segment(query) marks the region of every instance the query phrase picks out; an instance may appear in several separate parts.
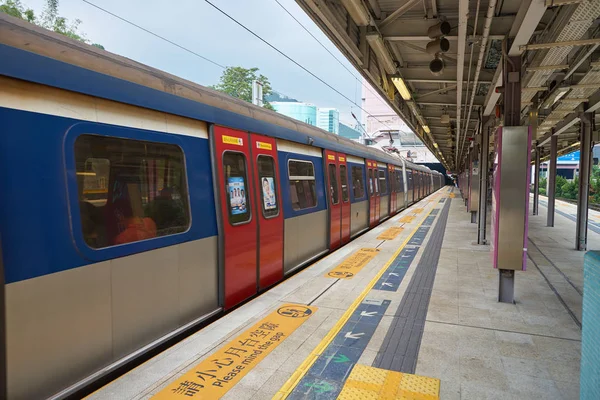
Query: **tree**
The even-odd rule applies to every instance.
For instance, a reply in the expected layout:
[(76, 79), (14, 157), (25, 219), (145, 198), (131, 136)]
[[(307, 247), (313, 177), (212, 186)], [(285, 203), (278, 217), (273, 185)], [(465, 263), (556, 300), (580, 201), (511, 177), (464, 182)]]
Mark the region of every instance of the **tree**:
[[(0, 0), (0, 11), (7, 14), (24, 20), (73, 39), (81, 41), (85, 43), (90, 43), (83, 33), (79, 31), (79, 25), (83, 22), (77, 18), (75, 21), (70, 22), (65, 18), (58, 15), (59, 0), (46, 0), (46, 4), (40, 18), (37, 18), (33, 9), (27, 8), (18, 0)], [(104, 49), (102, 45), (94, 43), (92, 45), (99, 48)]]
[(258, 69), (257, 67), (248, 69), (241, 67), (227, 67), (223, 73), (218, 84), (210, 87), (211, 88), (248, 102), (252, 103), (252, 81), (257, 80), (263, 84), (263, 102), (264, 108), (274, 110), (270, 103), (264, 98), (272, 92), (272, 89), (268, 78), (261, 74), (257, 75)]

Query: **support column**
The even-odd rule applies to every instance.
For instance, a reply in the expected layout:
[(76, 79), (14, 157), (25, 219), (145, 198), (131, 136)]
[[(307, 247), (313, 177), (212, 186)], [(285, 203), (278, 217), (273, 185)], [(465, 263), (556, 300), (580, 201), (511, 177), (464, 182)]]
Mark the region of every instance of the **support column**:
[(537, 141), (536, 143), (535, 152), (534, 175), (534, 184), (533, 207), (533, 215), (538, 215), (539, 201), (539, 191), (540, 169), (540, 148), (537, 147)]
[(539, 209), (539, 190), (540, 168), (540, 149), (537, 145), (537, 141), (538, 115), (538, 109), (537, 96), (530, 108), (529, 117), (529, 123), (533, 139), (534, 139), (535, 152), (534, 173), (534, 184), (533, 207), (533, 215), (538, 215)]
[(487, 244), (486, 239), (486, 224), (487, 202), (488, 180), (489, 169), (488, 165), (489, 147), (489, 127), (484, 127), (482, 130), (480, 153), (480, 161), (479, 166), (480, 170), (479, 179), (479, 196), (478, 219), (478, 244), (483, 245)]
[(547, 180), (548, 184), (547, 193), (548, 198), (547, 215), (547, 227), (554, 227), (555, 203), (556, 182), (557, 166), (557, 153), (558, 137), (552, 134), (551, 139), (550, 154)]
[[(504, 127), (516, 126), (520, 126), (521, 118), (521, 67), (522, 65), (521, 56), (507, 56), (506, 52), (503, 58), (504, 110)], [(515, 270), (499, 269), (499, 283), (498, 302), (514, 303)], [(506, 46), (507, 41), (505, 40), (502, 46)]]
[(592, 150), (592, 129), (593, 113), (580, 113), (580, 153), (579, 176), (579, 191), (577, 209), (576, 236), (576, 249), (582, 251), (587, 250), (588, 207), (589, 191), (589, 184), (591, 168)]

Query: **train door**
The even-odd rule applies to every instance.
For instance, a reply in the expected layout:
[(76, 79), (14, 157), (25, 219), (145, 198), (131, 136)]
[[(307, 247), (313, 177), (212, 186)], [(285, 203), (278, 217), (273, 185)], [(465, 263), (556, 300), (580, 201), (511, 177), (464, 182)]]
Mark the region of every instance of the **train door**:
[(351, 209), (349, 193), (349, 176), (346, 161), (346, 155), (338, 153), (337, 155), (339, 174), (341, 201), (341, 244), (344, 245), (350, 241), (351, 221)]
[(377, 169), (378, 173), (378, 187), (379, 191), (378, 204), (378, 215), (380, 221), (388, 217), (389, 215), (389, 209), (391, 196), (390, 195), (389, 184), (388, 176), (389, 178), (388, 170), (388, 166), (386, 165), (379, 164)]
[(369, 227), (374, 227), (377, 223), (379, 218), (378, 201), (378, 187), (377, 183), (378, 179), (377, 163), (369, 160), (367, 160), (367, 177), (369, 189), (368, 188), (369, 198)]
[(278, 179), (280, 175), (278, 162), (276, 140), (272, 138), (251, 133), (251, 149), (254, 177), (256, 184), (256, 202), (259, 238), (258, 249), (259, 254), (258, 261), (258, 276), (259, 290), (271, 286), (283, 278), (283, 249), (284, 219), (281, 207), (281, 194)]
[(329, 247), (331, 251), (339, 247), (341, 243), (341, 221), (342, 207), (340, 199), (340, 183), (336, 153), (328, 150), (324, 150), (325, 172), (327, 182), (329, 205)]
[(396, 178), (395, 174), (394, 167), (393, 165), (388, 165), (389, 189), (390, 193), (389, 208), (389, 214), (391, 217), (394, 213), (395, 215), (396, 207), (396, 187), (395, 182)]
[(255, 197), (251, 195), (254, 188), (251, 169), (252, 157), (249, 142), (249, 133), (218, 126), (213, 126), (211, 131), (213, 150), (213, 158), (216, 168), (214, 173), (220, 208), (220, 261), (223, 266), (221, 282), (224, 289), (224, 305), (226, 310), (257, 293), (257, 255), (258, 244), (257, 233), (258, 225), (255, 207)]

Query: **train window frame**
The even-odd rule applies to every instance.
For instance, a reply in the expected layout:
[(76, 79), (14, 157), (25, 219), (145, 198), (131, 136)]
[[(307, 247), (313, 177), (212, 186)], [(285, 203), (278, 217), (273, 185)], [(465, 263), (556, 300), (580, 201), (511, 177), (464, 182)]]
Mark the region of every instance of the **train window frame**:
[[(379, 189), (379, 194), (382, 195), (387, 195), (388, 193), (388, 189), (387, 180), (386, 176), (385, 169), (377, 168), (378, 173)], [(383, 187), (381, 183), (381, 181), (383, 181)]]
[(367, 176), (369, 181), (369, 195), (372, 197), (374, 194), (373, 174), (373, 170), (372, 168), (368, 168)]
[[(174, 243), (183, 242), (189, 237), (193, 224), (193, 211), (191, 207), (189, 177), (187, 166), (187, 157), (181, 142), (176, 138), (164, 138), (153, 132), (140, 130), (127, 130), (121, 127), (109, 127), (103, 124), (91, 123), (78, 123), (66, 132), (64, 143), (65, 166), (67, 171), (67, 187), (71, 232), (73, 236), (75, 246), (79, 249), (81, 255), (89, 260), (100, 261), (120, 257), (140, 252), (167, 246)], [(82, 213), (77, 175), (78, 167), (77, 143), (83, 137), (90, 137), (115, 141), (119, 141), (146, 146), (150, 145), (155, 146), (163, 152), (168, 145), (177, 153), (180, 166), (173, 174), (179, 175), (180, 195), (178, 199), (181, 203), (186, 225), (184, 229), (170, 233), (135, 240), (95, 247), (90, 244), (84, 235)], [(138, 190), (147, 189), (148, 181), (140, 183)], [(140, 169), (148, 167), (140, 165)], [(111, 168), (113, 162), (109, 159)], [(145, 215), (142, 219), (151, 217)], [(87, 157), (89, 158), (97, 158), (103, 157)], [(160, 146), (165, 146), (161, 150)]]
[[(354, 201), (363, 200), (367, 194), (367, 191), (365, 186), (364, 167), (365, 166), (357, 165), (351, 165), (352, 188), (352, 192), (354, 199)], [(355, 184), (354, 177), (355, 168), (359, 170), (360, 171), (360, 175), (359, 182), (362, 186), (362, 192), (361, 196), (357, 196), (355, 192), (356, 188)]]
[(340, 196), (338, 184), (338, 171), (337, 164), (333, 163), (328, 163), (327, 166), (328, 182), (330, 190), (330, 201), (331, 205), (338, 205), (340, 202)]
[[(244, 220), (236, 221), (231, 222), (234, 215), (232, 212), (231, 204), (228, 198), (226, 196), (225, 200), (227, 207), (227, 214), (230, 225), (234, 226), (238, 226), (250, 223), (252, 221), (253, 217), (251, 199), (249, 193), (250, 188), (248, 184), (249, 181), (248, 176), (248, 159), (245, 153), (240, 151), (230, 150), (226, 150), (222, 152), (220, 161), (223, 169), (223, 189), (227, 192), (226, 186), (227, 184), (227, 174), (224, 161), (227, 154), (237, 154), (242, 156), (244, 161), (244, 170), (245, 174), (243, 182), (246, 189), (245, 193), (246, 205), (248, 219)], [(235, 214), (238, 215), (244, 215), (242, 214)]]
[[(316, 172), (315, 165), (313, 161), (300, 159), (296, 158), (291, 158), (287, 160), (287, 173), (288, 183), (290, 191), (290, 200), (292, 211), (296, 212), (300, 212), (315, 208), (317, 208), (319, 204), (319, 197), (317, 191), (317, 187)], [(298, 208), (294, 208), (294, 202), (291, 201), (291, 189), (293, 180), (308, 180), (314, 182), (313, 195), (314, 193), (314, 205), (309, 207)], [(290, 175), (290, 162), (295, 162), (306, 163), (311, 164), (313, 173), (312, 177), (310, 176), (296, 176)]]
[[(262, 214), (265, 219), (277, 218), (280, 214), (281, 210), (280, 204), (281, 200), (278, 195), (278, 187), (276, 165), (275, 159), (272, 155), (268, 154), (258, 154), (256, 158), (257, 174), (259, 186), (258, 186), (260, 193)], [(264, 205), (264, 194), (262, 188), (262, 178), (260, 174), (259, 161), (260, 157), (270, 158), (272, 162), (273, 168), (273, 188), (275, 199), (276, 209), (276, 213), (267, 215), (266, 212), (271, 210), (265, 210)]]
[[(342, 203), (347, 203), (350, 201), (350, 197), (348, 185), (348, 169), (346, 164), (340, 164), (338, 169), (339, 173), (339, 177), (341, 188), (342, 199)], [(344, 176), (342, 176), (342, 167), (344, 170)]]

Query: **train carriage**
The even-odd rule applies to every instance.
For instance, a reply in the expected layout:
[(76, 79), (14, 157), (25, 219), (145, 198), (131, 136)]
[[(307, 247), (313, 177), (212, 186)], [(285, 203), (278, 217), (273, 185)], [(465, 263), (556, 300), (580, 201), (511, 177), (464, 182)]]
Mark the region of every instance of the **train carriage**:
[[(0, 118), (3, 126), (0, 138), (0, 183), (3, 189), (0, 211), (0, 232), (6, 292), (6, 336), (9, 399), (31, 399), (72, 393), (90, 381), (114, 370), (179, 333), (264, 291), (301, 267), (339, 247), (444, 185), (440, 173), (222, 94), (127, 59), (47, 31), (5, 15), (0, 15), (0, 58), (9, 61), (0, 63)], [(36, 370), (36, 380), (29, 379), (31, 370)]]

